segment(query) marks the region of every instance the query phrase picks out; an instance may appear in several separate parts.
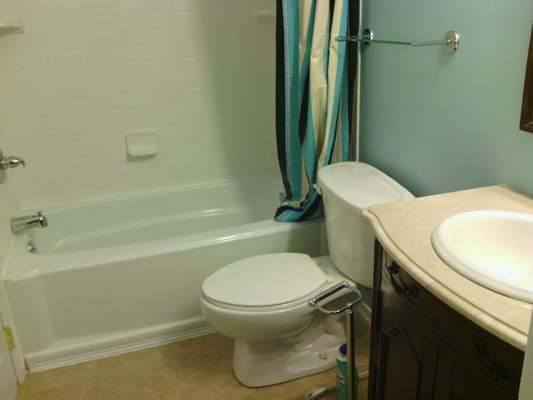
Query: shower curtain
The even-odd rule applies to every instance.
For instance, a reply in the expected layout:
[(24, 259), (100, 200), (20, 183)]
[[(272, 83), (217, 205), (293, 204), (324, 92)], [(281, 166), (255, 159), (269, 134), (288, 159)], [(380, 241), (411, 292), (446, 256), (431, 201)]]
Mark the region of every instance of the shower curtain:
[(346, 42), (334, 40), (338, 36), (357, 35), (359, 18), (359, 0), (277, 0), (276, 51), (276, 133), (279, 163), (285, 191), (282, 195), (281, 203), (274, 217), (279, 221), (300, 221), (323, 216), (321, 197), (314, 186), (318, 169), (331, 163), (349, 160), (350, 133), (352, 122), (353, 94), (357, 52), (355, 46), (347, 51)]

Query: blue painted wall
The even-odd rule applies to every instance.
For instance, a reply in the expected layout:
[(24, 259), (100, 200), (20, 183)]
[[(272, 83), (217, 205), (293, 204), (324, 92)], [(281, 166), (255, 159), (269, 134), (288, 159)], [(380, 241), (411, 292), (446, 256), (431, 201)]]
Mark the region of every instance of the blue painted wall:
[(533, 20), (533, 0), (528, 0), (366, 0), (363, 26), (374, 29), (376, 38), (417, 40), (440, 39), (447, 30), (457, 30), (461, 35), (461, 47), (455, 55), (449, 55), (440, 47), (415, 48), (377, 44), (363, 50), (362, 79), (360, 157), (391, 175), (418, 196), (500, 183), (504, 183), (533, 195), (533, 134), (518, 130), (529, 37)]

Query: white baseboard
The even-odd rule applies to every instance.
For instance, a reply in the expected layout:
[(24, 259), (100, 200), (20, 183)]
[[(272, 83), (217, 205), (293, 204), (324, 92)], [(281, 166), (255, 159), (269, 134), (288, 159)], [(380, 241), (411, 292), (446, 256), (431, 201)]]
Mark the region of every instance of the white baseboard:
[(95, 337), (86, 337), (64, 340), (58, 340), (46, 349), (36, 352), (26, 354), (25, 358), (27, 366), (30, 372), (36, 372), (80, 363), (158, 346), (207, 334), (213, 333), (214, 329), (209, 326), (203, 317), (199, 317), (177, 323), (167, 324), (155, 327), (106, 335), (99, 335)]

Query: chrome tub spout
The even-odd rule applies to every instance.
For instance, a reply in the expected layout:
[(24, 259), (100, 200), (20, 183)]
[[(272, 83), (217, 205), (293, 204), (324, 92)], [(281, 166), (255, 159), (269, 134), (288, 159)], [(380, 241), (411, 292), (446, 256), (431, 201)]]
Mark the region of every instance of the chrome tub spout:
[(48, 226), (48, 222), (46, 217), (38, 210), (37, 214), (12, 218), (11, 221), (11, 229), (13, 233), (17, 233), (22, 232), (35, 227), (39, 227), (43, 228)]

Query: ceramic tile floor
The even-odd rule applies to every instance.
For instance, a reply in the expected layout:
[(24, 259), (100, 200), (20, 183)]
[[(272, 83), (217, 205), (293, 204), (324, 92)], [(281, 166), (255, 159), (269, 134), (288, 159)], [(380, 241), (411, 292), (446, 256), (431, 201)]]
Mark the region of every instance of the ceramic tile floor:
[[(66, 367), (40, 372), (30, 373), (19, 389), (18, 400), (186, 400), (220, 400), (243, 400), (247, 399), (264, 400), (301, 400), (308, 391), (314, 387), (328, 385), (335, 382), (335, 368), (323, 373), (281, 384), (268, 387), (253, 389), (244, 387), (237, 382), (232, 373), (232, 359), (233, 341), (218, 334), (212, 334), (148, 349)], [(357, 321), (359, 327), (356, 342), (359, 371), (367, 370), (368, 362), (369, 336), (368, 320)], [(360, 400), (366, 400), (366, 379), (360, 381)], [(326, 399), (335, 399), (334, 393)]]

